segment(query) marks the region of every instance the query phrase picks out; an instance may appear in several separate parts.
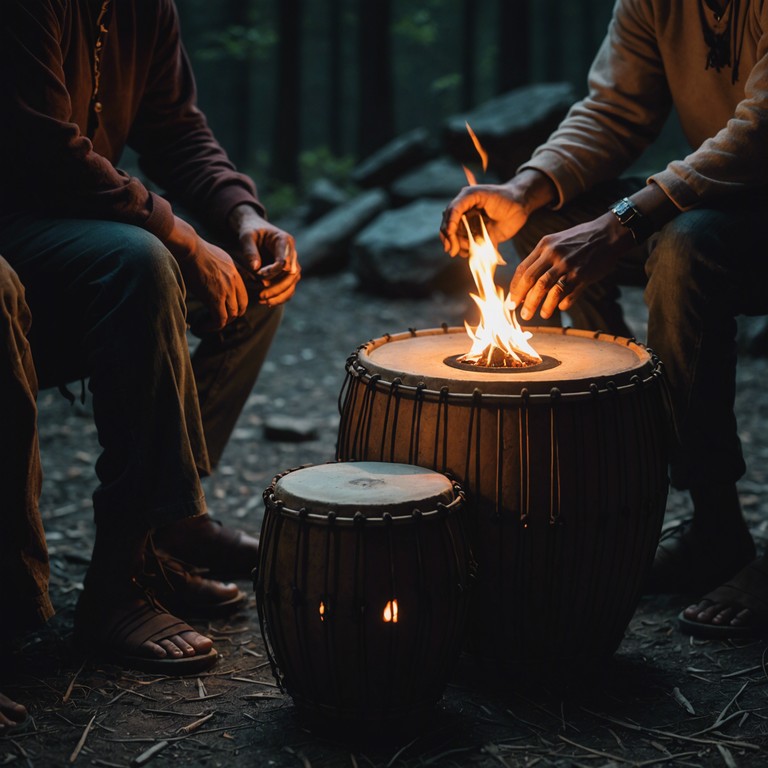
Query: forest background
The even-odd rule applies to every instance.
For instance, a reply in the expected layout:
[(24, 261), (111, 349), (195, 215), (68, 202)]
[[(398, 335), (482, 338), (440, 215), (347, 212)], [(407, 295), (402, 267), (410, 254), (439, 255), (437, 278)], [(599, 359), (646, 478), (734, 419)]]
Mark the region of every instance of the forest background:
[(299, 200), (303, 189), (320, 176), (344, 185), (353, 166), (399, 134), (420, 126), (437, 136), (444, 119), (517, 87), (540, 82), (569, 81), (580, 95), (585, 91), (587, 69), (607, 28), (614, 0), (218, 0), (177, 0), (186, 44), (198, 82), (200, 104), (216, 134), (237, 165), (255, 178), (272, 217), (281, 215)]

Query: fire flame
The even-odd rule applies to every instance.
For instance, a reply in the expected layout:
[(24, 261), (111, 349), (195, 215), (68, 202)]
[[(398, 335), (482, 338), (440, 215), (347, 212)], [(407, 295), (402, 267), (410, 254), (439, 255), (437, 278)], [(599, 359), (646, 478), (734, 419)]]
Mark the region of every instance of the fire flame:
[(388, 623), (398, 623), (398, 613), (399, 615), (398, 603), (396, 599), (386, 602), (386, 604), (383, 613), (383, 620)]
[[(465, 321), (465, 327), (472, 342), (470, 351), (458, 360), (462, 362), (489, 367), (522, 367), (538, 364), (543, 360), (527, 341), (533, 334), (522, 330), (513, 313), (515, 307), (508, 294), (495, 284), (494, 278), (496, 267), (506, 263), (493, 244), (489, 236), (482, 216), (478, 214), (475, 218), (480, 222), (481, 233), (473, 234), (466, 216), (461, 217), (469, 239), (469, 267), (478, 292), (469, 294), (479, 308), (481, 317), (479, 325), (474, 329)], [(481, 158), (483, 170), (487, 168), (487, 154), (467, 122), (467, 130)], [(469, 185), (476, 184), (474, 175), (464, 166)]]

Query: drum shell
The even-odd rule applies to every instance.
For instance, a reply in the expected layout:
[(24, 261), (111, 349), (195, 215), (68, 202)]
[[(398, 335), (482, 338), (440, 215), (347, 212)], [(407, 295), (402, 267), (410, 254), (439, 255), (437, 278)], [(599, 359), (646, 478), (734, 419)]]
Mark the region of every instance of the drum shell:
[[(255, 586), (259, 616), (276, 677), (303, 713), (326, 722), (337, 720), (362, 724), (390, 723), (397, 726), (432, 709), (442, 695), (449, 675), (465, 643), (471, 564), (463, 494), (457, 485), (454, 501), (435, 510), (413, 510), (410, 514), (372, 518), (360, 514), (353, 518), (288, 509), (274, 497), (274, 483), (265, 492), (266, 510), (262, 529), (258, 575)], [(384, 608), (397, 600), (397, 622), (384, 620)]]
[(340, 399), (341, 418), (337, 454), (340, 459), (406, 462), (453, 474), (464, 487), (474, 511), (473, 550), (478, 568), (473, 597), (470, 650), (507, 662), (604, 659), (616, 650), (634, 611), (657, 544), (667, 497), (667, 450), (669, 421), (666, 394), (658, 363), (643, 365), (636, 371), (576, 391), (529, 395), (524, 388), (511, 395), (483, 394), (481, 384), (472, 395), (408, 386), (367, 370), (356, 354), (347, 363), (347, 377)]

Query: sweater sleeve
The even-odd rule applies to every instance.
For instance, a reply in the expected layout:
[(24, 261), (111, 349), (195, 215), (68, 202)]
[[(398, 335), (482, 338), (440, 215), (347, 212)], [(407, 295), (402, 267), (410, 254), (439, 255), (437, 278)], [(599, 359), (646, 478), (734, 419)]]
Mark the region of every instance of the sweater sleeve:
[(768, 180), (768, 35), (763, 34), (758, 44), (757, 62), (746, 80), (744, 98), (738, 103), (732, 117), (717, 134), (706, 140), (693, 152), (683, 159), (671, 162), (665, 170), (652, 176), (650, 180), (660, 186), (680, 210), (691, 209), (706, 201), (756, 188), (764, 189)]
[(265, 216), (254, 182), (250, 178), (238, 172), (217, 140), (196, 103), (196, 88), (192, 71), (180, 37), (180, 28), (177, 11), (172, 0), (161, 0), (151, 4), (160, 17), (151, 68), (139, 109), (127, 142), (137, 151), (141, 168), (148, 176), (201, 220), (210, 226), (222, 229), (232, 208), (242, 203), (250, 204)]
[(73, 112), (64, 72), (61, 42), (65, 34), (66, 10), (61, 0), (4, 0), (0, 40), (1, 57), (0, 112), (3, 116), (0, 146), (0, 158), (4, 175), (3, 198), (13, 189), (13, 205), (18, 208), (71, 217), (110, 219), (140, 226), (163, 238), (170, 232), (173, 224), (171, 209), (167, 202), (147, 190), (139, 180), (115, 168), (107, 159), (95, 152), (91, 141), (70, 118)]
[(607, 34), (591, 67), (588, 78), (588, 95), (572, 107), (558, 128), (521, 168), (532, 168), (547, 174), (556, 186), (559, 196), (556, 208), (602, 181), (616, 177), (627, 168), (658, 135), (671, 109), (671, 99), (654, 34), (649, 3), (636, 0), (618, 0)]

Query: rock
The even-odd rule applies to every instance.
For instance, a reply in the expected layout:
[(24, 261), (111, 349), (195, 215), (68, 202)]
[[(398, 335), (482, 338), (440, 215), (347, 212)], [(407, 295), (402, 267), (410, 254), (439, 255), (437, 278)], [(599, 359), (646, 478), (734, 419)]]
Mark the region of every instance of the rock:
[(316, 425), (308, 419), (297, 418), (286, 415), (274, 414), (266, 418), (263, 427), (265, 439), (275, 442), (302, 442), (316, 439), (318, 435)]
[(515, 89), (499, 97), (484, 103), (470, 112), (453, 116), (446, 121), (443, 131), (443, 146), (458, 162), (477, 165), (479, 156), (465, 127), (469, 124), (489, 157), (488, 169), (503, 179), (510, 178), (520, 164), (529, 158), (534, 149), (544, 141), (558, 125), (570, 107), (578, 99), (572, 84), (563, 82), (538, 84)]
[(764, 316), (742, 316), (738, 318), (738, 333), (737, 340), (739, 350), (753, 357), (768, 357), (768, 317)]
[(349, 194), (327, 178), (319, 178), (312, 183), (307, 191), (307, 201), (306, 222), (311, 223), (343, 204), (349, 199)]
[(416, 128), (396, 138), (361, 162), (351, 173), (351, 180), (358, 185), (365, 188), (369, 188), (377, 186), (386, 186), (396, 178), (427, 160), (434, 151), (431, 144), (428, 131), (423, 128)]
[(390, 199), (385, 191), (377, 188), (368, 191), (337, 207), (304, 229), (296, 233), (296, 243), (298, 256), (304, 274), (315, 274), (332, 272), (344, 267), (348, 260), (348, 249), (352, 240), (374, 217), (387, 208)]
[(460, 283), (463, 276), (471, 279), (466, 263), (463, 259), (451, 259), (444, 251), (438, 235), (438, 231), (445, 200), (421, 200), (400, 208), (384, 212), (363, 230), (354, 241), (351, 248), (350, 269), (358, 279), (361, 288), (374, 293), (391, 296), (426, 296), (436, 288)]
[[(453, 159), (445, 157), (435, 159), (400, 177), (390, 186), (389, 190), (394, 200), (401, 204), (425, 198), (444, 199), (447, 204), (468, 182), (461, 164)], [(491, 183), (486, 177), (485, 181)]]

